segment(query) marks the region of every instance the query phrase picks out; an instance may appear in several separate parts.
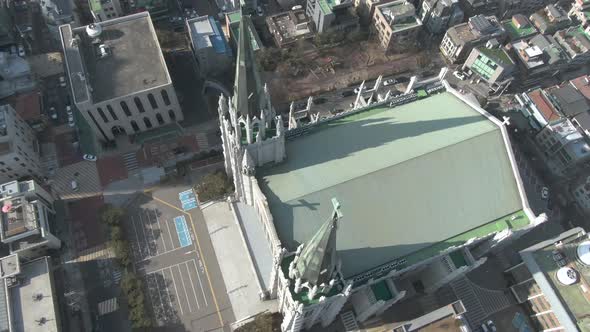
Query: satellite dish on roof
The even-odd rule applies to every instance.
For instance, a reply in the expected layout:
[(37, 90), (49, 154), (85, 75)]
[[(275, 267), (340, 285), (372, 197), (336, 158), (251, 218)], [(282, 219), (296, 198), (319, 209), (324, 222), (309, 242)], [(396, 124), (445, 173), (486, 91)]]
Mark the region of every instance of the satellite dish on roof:
[(102, 32), (102, 27), (98, 24), (92, 23), (94, 24), (89, 24), (86, 28), (86, 32), (90, 38), (95, 38), (99, 36)]
[(579, 258), (585, 265), (590, 266), (590, 241), (585, 241), (581, 243), (580, 243), (577, 248), (577, 254)]

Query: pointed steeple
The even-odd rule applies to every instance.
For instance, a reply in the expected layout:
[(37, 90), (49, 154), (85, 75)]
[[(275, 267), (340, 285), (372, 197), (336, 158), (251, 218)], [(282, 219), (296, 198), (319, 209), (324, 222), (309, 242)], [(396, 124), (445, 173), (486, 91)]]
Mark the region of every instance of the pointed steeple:
[(342, 216), (340, 209), (340, 205), (336, 199), (332, 199), (334, 209), (331, 216), (319, 229), (316, 233), (304, 246), (297, 258), (294, 266), (296, 277), (301, 278), (303, 282), (308, 282), (312, 287), (330, 283), (337, 266), (336, 247), (336, 238), (337, 222)]
[(256, 59), (252, 45), (252, 38), (250, 29), (254, 29), (250, 16), (245, 14), (242, 9), (242, 14), (239, 26), (239, 37), (237, 54), (237, 58), (233, 100), (236, 112), (244, 117), (249, 114), (252, 119), (259, 114), (261, 107), (265, 107), (261, 103), (260, 98), (263, 87), (260, 78), (257, 66)]

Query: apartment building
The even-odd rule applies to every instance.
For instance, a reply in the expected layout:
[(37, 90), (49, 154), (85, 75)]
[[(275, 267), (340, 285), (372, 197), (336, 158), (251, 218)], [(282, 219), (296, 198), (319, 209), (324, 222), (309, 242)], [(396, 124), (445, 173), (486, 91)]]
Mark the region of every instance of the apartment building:
[(353, 11), (353, 4), (352, 0), (307, 0), (306, 5), (306, 14), (313, 20), (317, 33), (323, 33), (332, 30), (339, 30), (348, 31), (356, 29), (358, 26), (359, 18)]
[(44, 175), (40, 164), (39, 147), (39, 143), (32, 128), (18, 115), (12, 106), (8, 105), (0, 105), (0, 182), (6, 182), (24, 177), (32, 177), (43, 178)]
[(86, 26), (74, 28), (70, 24), (60, 26), (61, 41), (65, 56), (65, 61), (74, 103), (77, 109), (89, 124), (98, 138), (103, 141), (113, 141), (116, 136), (134, 134), (183, 120), (183, 116), (149, 13), (143, 12), (136, 14), (122, 17)]
[(545, 34), (552, 34), (558, 30), (563, 29), (567, 27), (572, 24), (572, 23), (566, 12), (560, 7), (552, 4), (550, 4), (532, 14), (529, 18), (533, 25), (537, 28), (540, 33)]
[(474, 48), (463, 65), (463, 69), (468, 69), (474, 73), (489, 85), (490, 89), (494, 92), (496, 92), (507, 86), (513, 79), (513, 73), (516, 69), (515, 61), (509, 55), (498, 43), (494, 38), (484, 46)]
[(213, 16), (201, 16), (186, 20), (187, 30), (189, 34), (190, 47), (197, 64), (201, 76), (205, 77), (209, 75), (215, 75), (225, 72), (231, 67), (232, 61), (232, 51), (223, 33), (219, 22)]
[(549, 168), (552, 172), (558, 175), (565, 175), (567, 171), (590, 160), (590, 145), (586, 136), (578, 130), (570, 120), (566, 118), (561, 119), (549, 124), (543, 128), (536, 134), (535, 139), (538, 146), (543, 152)]
[(469, 18), (468, 22), (451, 27), (446, 32), (440, 45), (440, 50), (445, 58), (452, 63), (457, 63), (465, 59), (474, 47), (485, 44), (489, 40), (495, 38), (502, 44), (506, 37), (506, 31), (495, 16), (490, 16), (486, 17), (482, 15), (478, 15)]
[(562, 48), (567, 54), (570, 59), (569, 64), (570, 66), (583, 64), (590, 60), (590, 28), (583, 28), (580, 24), (580, 26), (571, 27), (566, 29), (557, 31), (554, 35), (555, 40), (559, 43)]
[(0, 225), (0, 238), (1, 242), (8, 245), (11, 253), (18, 254), (20, 258), (26, 260), (35, 258), (45, 254), (50, 249), (57, 249), (61, 246), (61, 242), (54, 234), (55, 212), (53, 208), (54, 198), (35, 181), (13, 181), (0, 185), (0, 200), (2, 207)]
[(419, 17), (428, 31), (432, 34), (438, 34), (444, 32), (450, 27), (458, 24), (462, 22), (464, 17), (464, 13), (459, 4), (459, 0), (424, 0), (420, 8)]
[(521, 40), (511, 44), (511, 48), (519, 67), (519, 74), (518, 78), (520, 83), (524, 85), (531, 85), (539, 83), (546, 78), (557, 74), (559, 70), (568, 64), (569, 59), (566, 53), (553, 36), (539, 34), (528, 40)]
[(376, 6), (373, 22), (373, 29), (376, 31), (382, 47), (388, 52), (402, 52), (414, 46), (416, 42), (416, 37), (422, 26), (421, 20), (417, 17), (414, 5), (404, 0), (399, 0), (392, 2), (383, 4)]

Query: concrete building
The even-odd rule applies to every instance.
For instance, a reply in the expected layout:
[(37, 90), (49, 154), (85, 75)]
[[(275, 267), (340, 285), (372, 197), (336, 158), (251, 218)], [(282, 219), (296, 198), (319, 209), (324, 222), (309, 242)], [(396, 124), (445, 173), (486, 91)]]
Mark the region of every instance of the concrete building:
[(100, 22), (122, 16), (125, 16), (119, 0), (88, 0), (89, 4), (89, 8), (94, 19), (94, 22)]
[(461, 8), (458, 0), (423, 0), (419, 13), (419, 17), (428, 31), (432, 34), (438, 34), (446, 31), (450, 27), (462, 23), (464, 16), (463, 10)]
[(516, 14), (523, 14), (528, 15), (533, 12), (543, 8), (543, 7), (548, 5), (552, 5), (556, 2), (552, 0), (498, 0), (499, 3), (497, 11), (498, 15), (502, 18), (510, 17)]
[(0, 258), (0, 268), (2, 272), (0, 279), (0, 330), (8, 332), (57, 332), (62, 331), (58, 303), (50, 257), (46, 256), (27, 262), (21, 262), (19, 256), (14, 254)]
[(495, 16), (484, 17), (483, 14), (469, 18), (468, 22), (454, 26), (448, 29), (440, 45), (440, 49), (444, 57), (452, 63), (457, 63), (463, 61), (469, 54), (474, 47), (484, 45), (488, 40), (496, 38), (502, 44), (506, 37), (506, 32), (503, 27)]
[(168, 1), (164, 0), (134, 0), (129, 2), (129, 13), (140, 13), (146, 11), (148, 12), (151, 19), (154, 22), (163, 20), (168, 19), (170, 9)]
[(314, 23), (316, 31), (319, 33), (323, 33), (332, 30), (336, 30), (349, 31), (358, 28), (359, 18), (353, 11), (353, 0), (307, 0), (306, 5), (306, 12), (307, 16), (311, 17)]
[(443, 82), (435, 89), (388, 98), (327, 120), (299, 126), (292, 107), (289, 116), (289, 129), (285, 130), (280, 116), (274, 114), (267, 89), (261, 84), (248, 32), (240, 34), (234, 91), (231, 100), (221, 97), (219, 111), (226, 171), (234, 180), (235, 196), (254, 218), (251, 224), (263, 239), (267, 269), (263, 292), (266, 298), (276, 298), (283, 317), (282, 330), (296, 332), (319, 324), (323, 327), (330, 325), (346, 307), (347, 316), (362, 322), (382, 313), (396, 303), (422, 292), (432, 293), (447, 283), (484, 263), (486, 253), (493, 247), (517, 237), (546, 220), (546, 215), (535, 216), (529, 207), (505, 126), (485, 111)]
[(581, 23), (583, 27), (587, 27), (590, 19), (590, 1), (584, 0), (575, 0), (572, 4), (569, 13), (568, 11), (568, 16), (576, 18)]
[(554, 94), (556, 96), (557, 102), (566, 106), (562, 106), (563, 111), (566, 115), (578, 128), (584, 132), (586, 136), (590, 137), (590, 78), (587, 74), (568, 81), (568, 85), (574, 88), (577, 93), (569, 93), (569, 89), (565, 93), (562, 89), (558, 89), (560, 93)]
[(582, 332), (587, 331), (590, 324), (587, 314), (590, 307), (587, 297), (587, 292), (590, 280), (589, 237), (582, 228), (576, 227), (548, 240), (540, 242), (519, 252), (521, 262), (507, 269), (505, 273), (511, 276), (511, 291), (518, 303), (525, 307), (532, 325), (528, 330), (545, 331), (563, 331)]
[(590, 159), (590, 145), (587, 137), (579, 131), (569, 119), (563, 118), (547, 125), (536, 134), (535, 139), (538, 146), (544, 154), (549, 169), (554, 173), (562, 176), (574, 168), (586, 162)]
[(551, 101), (551, 98), (546, 91), (540, 88), (539, 88), (520, 94), (516, 94), (514, 98), (519, 107), (517, 105), (517, 111), (521, 113), (528, 122), (529, 123), (521, 128), (534, 134), (538, 133), (543, 128), (549, 124), (561, 120), (564, 116), (555, 107)]
[(35, 83), (32, 76), (30, 67), (27, 61), (21, 57), (20, 57), (15, 54), (10, 54), (6, 52), (0, 52), (0, 99), (16, 94), (33, 90), (35, 87)]
[(364, 23), (369, 23), (373, 19), (374, 15), (374, 11), (377, 5), (393, 1), (394, 0), (354, 0), (354, 7), (356, 8), (356, 12)]
[(568, 64), (569, 59), (566, 53), (553, 36), (539, 34), (529, 40), (521, 40), (512, 44), (513, 53), (518, 63), (519, 71), (518, 79), (521, 84), (528, 86), (539, 83), (546, 78), (557, 74), (559, 70)]
[(572, 23), (566, 12), (560, 7), (552, 4), (550, 4), (543, 8), (532, 14), (529, 18), (533, 25), (537, 28), (540, 33), (545, 34), (553, 34), (558, 30), (563, 29), (567, 27), (572, 24)]
[(572, 195), (574, 198), (576, 203), (581, 209), (587, 213), (590, 213), (590, 176), (584, 175), (574, 181), (571, 187), (572, 189)]
[(502, 23), (507, 33), (509, 41), (514, 42), (523, 39), (527, 39), (537, 34), (538, 32), (532, 24), (524, 15), (520, 14), (516, 14), (509, 20), (507, 20)]
[(67, 72), (74, 103), (77, 109), (89, 124), (98, 138), (103, 141), (111, 141), (118, 135), (130, 135), (168, 124), (183, 120), (183, 116), (176, 95), (149, 13), (144, 12), (73, 29), (71, 25), (64, 25), (60, 27), (62, 46), (64, 50)]
[(187, 30), (189, 34), (191, 50), (195, 58), (201, 76), (205, 77), (209, 75), (218, 75), (227, 71), (231, 66), (233, 58), (231, 49), (224, 35), (219, 22), (213, 16), (202, 16), (186, 20)]
[(404, 0), (395, 1), (378, 5), (375, 10), (372, 28), (376, 31), (382, 47), (388, 52), (402, 52), (412, 48), (416, 43), (417, 36), (422, 26), (421, 20), (417, 17), (414, 5)]
[(516, 69), (515, 62), (503, 48), (499, 45), (495, 39), (491, 39), (485, 46), (481, 46), (474, 48), (463, 65), (463, 69), (468, 69), (488, 84), (493, 92), (498, 92), (509, 84), (514, 78), (513, 74)]
[(0, 105), (0, 182), (6, 182), (25, 177), (32, 177), (43, 178), (44, 176), (40, 163), (39, 148), (39, 143), (32, 128), (22, 119), (10, 105)]
[(269, 16), (266, 19), (266, 24), (276, 44), (280, 48), (287, 47), (294, 44), (299, 40), (302, 40), (312, 38), (314, 35), (311, 21), (309, 19), (302, 8), (298, 10), (293, 10)]
[(555, 40), (559, 43), (570, 59), (569, 66), (580, 65), (586, 63), (590, 60), (590, 28), (584, 28), (581, 26), (575, 26), (563, 30), (557, 31), (554, 35)]
[(460, 0), (460, 5), (464, 12), (464, 17), (471, 17), (479, 15), (487, 15), (485, 16), (493, 15), (497, 15), (498, 11), (499, 1), (497, 0)]
[(18, 254), (21, 260), (29, 260), (47, 254), (47, 250), (60, 248), (62, 242), (52, 233), (55, 226), (55, 212), (53, 208), (54, 199), (45, 189), (30, 179), (29, 181), (13, 181), (0, 185), (0, 201), (3, 207), (0, 226), (0, 241), (9, 246), (11, 254)]

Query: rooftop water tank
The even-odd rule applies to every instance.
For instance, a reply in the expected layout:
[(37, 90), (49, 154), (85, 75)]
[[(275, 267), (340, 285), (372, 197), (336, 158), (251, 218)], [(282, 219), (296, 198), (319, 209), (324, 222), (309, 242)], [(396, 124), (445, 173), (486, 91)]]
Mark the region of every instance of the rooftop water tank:
[(96, 24), (92, 23), (94, 24), (89, 24), (86, 28), (86, 32), (90, 38), (95, 38), (99, 36), (102, 32), (102, 27), (98, 24)]

